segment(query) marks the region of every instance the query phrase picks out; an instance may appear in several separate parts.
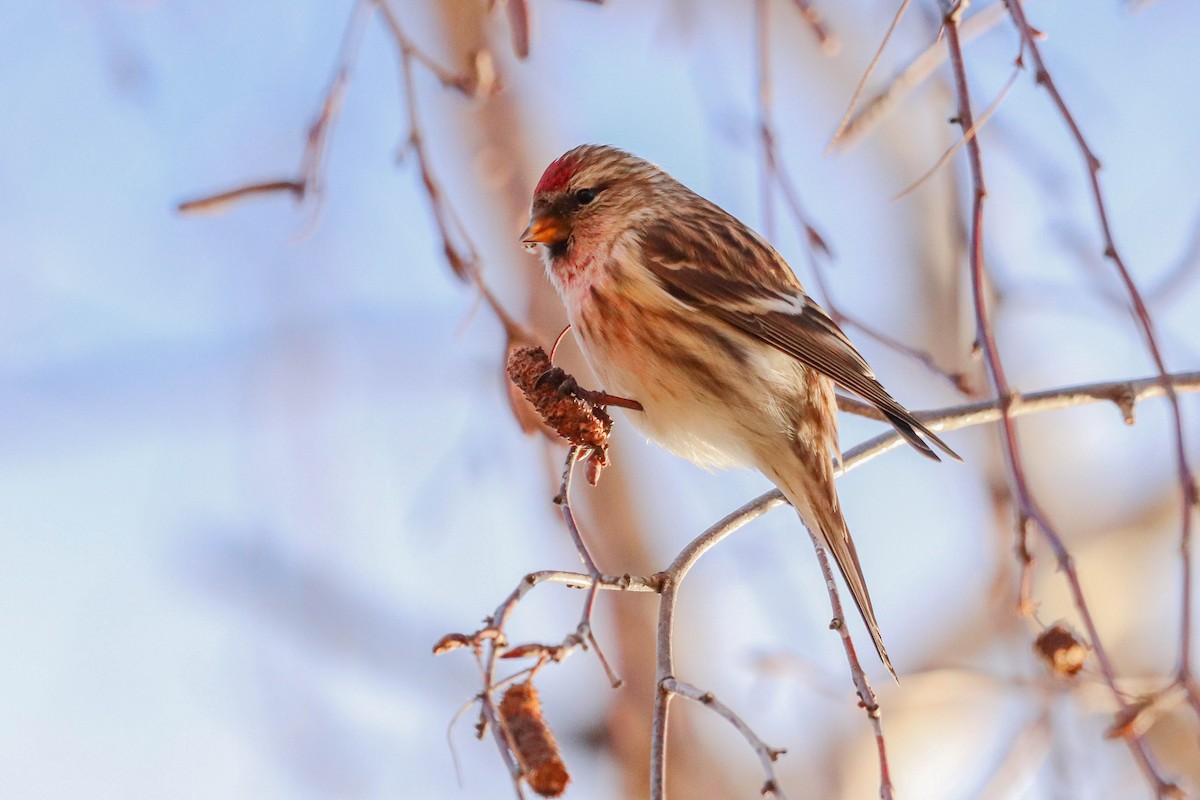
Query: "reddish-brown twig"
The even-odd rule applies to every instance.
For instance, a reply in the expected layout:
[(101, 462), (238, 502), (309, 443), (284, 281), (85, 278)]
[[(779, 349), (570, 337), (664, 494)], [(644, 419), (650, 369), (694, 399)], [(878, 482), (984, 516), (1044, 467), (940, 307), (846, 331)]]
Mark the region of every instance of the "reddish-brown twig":
[(240, 202), (261, 195), (288, 193), (298, 202), (305, 197), (306, 187), (305, 182), (294, 180), (277, 180), (244, 185), (229, 190), (178, 203), (177, 209), (180, 213), (196, 215), (214, 215), (224, 213)]
[(353, 8), (341, 43), (334, 73), (323, 99), (317, 116), (306, 133), (306, 144), (297, 177), (247, 184), (227, 191), (180, 203), (177, 210), (186, 214), (214, 214), (223, 213), (239, 202), (269, 194), (288, 193), (298, 202), (315, 199), (312, 207), (314, 214), (319, 210), (321, 190), (321, 170), (333, 126), (341, 107), (365, 28), (374, 12), (375, 0), (358, 0)]
[(442, 241), (443, 255), (455, 276), (473, 285), (504, 327), (509, 343), (535, 343), (535, 336), (504, 308), (483, 278), (480, 258), (456, 213), (447, 200), (433, 172), (421, 126), (417, 97), (414, 65), (419, 62), (446, 87), (455, 89), (468, 96), (479, 93), (479, 80), (441, 67), (411, 42), (394, 11), (385, 0), (375, 0), (388, 30), (398, 49), (404, 92), (404, 104), (409, 134), (407, 143), (415, 158), (436, 228)]
[(507, 12), (511, 41), (514, 53), (518, 59), (525, 59), (529, 55), (531, 40), (531, 24), (528, 0), (502, 0), (498, 3), (492, 0), (491, 6), (502, 5)]
[[(1098, 633), (1071, 557), (1062, 539), (1032, 495), (1026, 476), (1011, 411), (1012, 391), (1006, 378), (986, 303), (983, 231), (983, 208), (987, 193), (978, 138), (974, 136), (967, 141), (966, 149), (972, 188), (969, 264), (978, 343), (983, 355), (990, 384), (1000, 403), (1002, 448), (1018, 513), (1018, 550), (1024, 575), (1028, 575), (1032, 559), (1029, 549), (1029, 533), (1039, 530), (1050, 547), (1062, 572), (1093, 647), (1100, 670), (1120, 710), (1124, 711), (1129, 706), (1117, 685), (1115, 670)], [(958, 108), (956, 120), (965, 135), (974, 126), (965, 67), (958, 30), (963, 4), (942, 0), (945, 37), (951, 62)], [(1143, 771), (1160, 797), (1168, 796), (1178, 788), (1161, 776), (1145, 742), (1139, 735), (1129, 735), (1125, 740)], [(1175, 397), (1174, 388), (1163, 387), (1169, 398)], [(1022, 604), (1028, 609), (1029, 598), (1023, 589)]]
[(823, 259), (831, 257), (831, 250), (802, 203), (797, 189), (779, 151), (773, 116), (773, 85), (770, 64), (770, 29), (767, 0), (756, 0), (755, 9), (756, 16), (757, 88), (758, 122), (762, 164), (760, 183), (765, 232), (769, 238), (774, 238), (774, 189), (778, 188), (806, 250), (811, 270), (828, 312), (837, 324), (852, 326), (884, 346), (919, 362), (934, 374), (941, 376), (966, 395), (974, 394), (965, 372), (946, 370), (940, 366), (929, 352), (902, 342), (843, 310), (837, 302), (825, 280)]
[(894, 788), (891, 780), (885, 740), (882, 727), (882, 713), (875, 694), (859, 661), (848, 629), (834, 576), (825, 545), (809, 530), (810, 537), (815, 549), (830, 600), (833, 615), (830, 625), (840, 636), (860, 704), (865, 711), (871, 724), (875, 738), (880, 775), (880, 796), (882, 800), (893, 800)]
[(1019, 57), (1010, 76), (994, 99), (975, 121), (973, 127), (965, 134), (959, 137), (939, 158), (935, 163), (904, 189), (894, 196), (893, 200), (901, 199), (916, 190), (944, 165), (950, 161), (953, 157), (968, 141), (976, 136), (978, 132), (987, 122), (998, 108), (1008, 94), (1024, 66)]
[(881, 42), (854, 91), (845, 113), (831, 141), (826, 150), (826, 156), (837, 146), (846, 129), (851, 117), (855, 110), (859, 99), (870, 77), (882, 56), (888, 42), (898, 26), (908, 7), (910, 0), (902, 0)]
[(840, 52), (841, 44), (836, 35), (829, 30), (820, 11), (808, 0), (793, 0), (794, 4), (808, 27), (826, 55), (835, 55)]
[[(846, 151), (887, 115), (894, 106), (910, 91), (922, 83), (945, 62), (947, 54), (939, 41), (931, 44), (907, 65), (881, 90), (864, 103), (848, 120), (837, 142), (837, 150)], [(963, 20), (960, 26), (960, 41), (964, 45), (993, 27), (1006, 16), (1002, 1), (984, 7)]]
[(1183, 428), (1183, 417), (1178, 398), (1168, 379), (1168, 369), (1156, 336), (1151, 315), (1127, 265), (1116, 245), (1109, 218), (1108, 209), (1099, 179), (1101, 164), (1059, 91), (1043, 60), (1035, 32), (1025, 16), (1022, 0), (1005, 0), (1010, 15), (1031, 58), (1035, 72), (1035, 82), (1047, 92), (1083, 158), (1103, 243), (1103, 253), (1112, 263), (1125, 289), (1137, 324), (1167, 396), (1173, 431), (1173, 446), (1181, 499), (1180, 559), (1182, 576), (1180, 633), (1177, 682), (1183, 685), (1194, 713), (1200, 720), (1200, 688), (1197, 684), (1192, 668), (1192, 610), (1193, 606), (1192, 521), (1200, 502), (1200, 494), (1188, 457)]

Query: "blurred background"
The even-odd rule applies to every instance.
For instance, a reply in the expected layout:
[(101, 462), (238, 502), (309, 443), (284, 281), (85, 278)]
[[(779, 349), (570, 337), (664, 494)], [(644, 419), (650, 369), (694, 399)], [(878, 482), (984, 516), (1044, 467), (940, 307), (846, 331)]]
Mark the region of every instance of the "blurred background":
[[(506, 798), (514, 793), (491, 738), (476, 742), (469, 712), (446, 739), (451, 717), (480, 687), (470, 654), (430, 655), (443, 633), (473, 631), (528, 571), (579, 566), (551, 499), (565, 450), (518, 427), (502, 374), (505, 332), (475, 289), (451, 275), (412, 148), (406, 100), (415, 100), (429, 167), (479, 255), (481, 273), (508, 311), (550, 343), (564, 321), (536, 258), (517, 246), (532, 186), (548, 161), (583, 141), (614, 143), (652, 160), (768, 235), (813, 290), (816, 266), (839, 309), (917, 348), (982, 391), (965, 273), (962, 156), (898, 199), (957, 138), (945, 64), (896, 97), (888, 113), (826, 158), (824, 150), (897, 5), (869, 0), (816, 4), (837, 44), (821, 45), (794, 2), (532, 0), (529, 57), (515, 57), (509, 16), (479, 0), (393, 0), (390, 7), (414, 45), (451, 71), (498, 75), (499, 91), (464, 96), (417, 62), (407, 97), (394, 37), (366, 3), (56, 0), (7, 4), (0, 51), (0, 642), (0, 796), (15, 798)], [(1039, 626), (1017, 614), (1013, 517), (995, 429), (986, 426), (947, 436), (967, 464), (936, 464), (899, 450), (847, 475), (839, 488), (901, 684), (865, 659), (878, 691), (901, 798), (1123, 798), (1152, 796), (1124, 743), (1103, 739), (1115, 706), (1091, 662), (1074, 682), (1054, 678), (1030, 648)], [(1199, 365), (1200, 7), (1188, 2), (1027, 2), (1050, 68), (1097, 152), (1118, 244), (1148, 298), (1169, 366), (1183, 371)], [(789, 798), (877, 797), (874, 739), (853, 694), (810, 545), (793, 514), (780, 508), (708, 554), (685, 583), (679, 612), (678, 677), (713, 691), (786, 755), (777, 766)], [(997, 333), (1010, 380), (1022, 391), (1152, 374), (1152, 366), (1102, 248), (1080, 158), (1045, 95), (1023, 71), (980, 136), (989, 184), (987, 246)], [(1022, 419), (1019, 428), (1034, 492), (1067, 541), (1123, 688), (1132, 698), (1171, 683), (1180, 651), (1179, 497), (1165, 403), (1143, 403), (1132, 428), (1107, 404)], [(580, 799), (645, 796), (653, 654), (654, 596), (603, 594), (595, 632), (627, 684), (614, 692), (588, 652), (542, 670), (538, 683)], [(618, 417), (610, 468), (596, 489), (576, 488), (584, 532), (607, 573), (652, 573), (710, 523), (769, 487), (757, 474), (703, 472), (651, 447)], [(750, 747), (722, 721), (679, 701), (672, 712), (672, 797), (757, 797), (762, 778)], [(832, 257), (813, 260), (777, 191), (764, 203), (756, 13), (766, 13), (778, 151)], [(279, 193), (247, 199), (219, 215), (180, 216), (177, 203), (247, 183), (293, 177), (339, 64), (352, 66), (304, 202)], [(1012, 74), (1018, 37), (994, 3), (974, 3), (966, 16), (994, 14), (965, 51), (977, 112), (999, 95)], [(953, 383), (847, 324), (847, 329), (894, 395), (914, 409), (961, 402)], [(1200, 788), (1199, 723), (1184, 704), (1164, 701), (1145, 737), (1164, 775)], [(512, 620), (511, 640), (559, 641), (577, 622), (582, 594), (550, 585), (529, 594)], [(912, 6), (866, 88), (869, 99), (936, 41), (939, 15), (931, 1)], [(1033, 591), (1041, 623), (1080, 621), (1040, 539)], [(881, 431), (879, 423), (844, 417), (845, 448)], [(1200, 460), (1198, 403), (1184, 398), (1190, 456)], [(588, 376), (568, 339), (561, 363)]]

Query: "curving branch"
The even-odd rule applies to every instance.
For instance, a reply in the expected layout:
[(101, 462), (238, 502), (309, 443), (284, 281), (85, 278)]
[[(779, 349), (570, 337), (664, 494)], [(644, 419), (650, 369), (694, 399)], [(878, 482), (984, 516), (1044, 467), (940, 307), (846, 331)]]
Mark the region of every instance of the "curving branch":
[(181, 202), (177, 206), (177, 212), (187, 215), (220, 214), (243, 201), (275, 194), (289, 194), (296, 203), (312, 199), (314, 216), (319, 209), (322, 190), (322, 169), (331, 133), (340, 111), (366, 27), (374, 11), (375, 0), (356, 0), (343, 35), (334, 71), (316, 117), (308, 129), (301, 162), (295, 176), (241, 185), (229, 190)]
[(771, 795), (780, 800), (787, 800), (774, 771), (773, 763), (787, 750), (773, 748), (768, 745), (732, 710), (717, 699), (713, 693), (672, 678), (666, 678), (659, 687), (662, 692), (681, 696), (705, 706), (729, 722), (747, 741), (755, 751), (759, 759), (766, 777), (760, 792), (762, 796)]
[[(771, 25), (768, 0), (755, 0), (755, 33), (758, 133), (761, 160), (760, 187), (764, 231), (769, 239), (775, 239), (774, 188), (778, 190), (800, 239), (805, 245), (810, 269), (827, 311), (837, 324), (844, 327), (853, 327), (885, 347), (918, 362), (932, 373), (950, 382), (958, 391), (967, 396), (976, 395), (967, 376), (963, 371), (953, 371), (938, 364), (930, 352), (908, 344), (844, 310), (838, 302), (826, 280), (825, 261), (832, 259), (832, 251), (801, 200), (799, 192), (780, 151), (773, 112), (773, 82), (771, 69), (770, 42)], [(905, 0), (893, 24), (897, 24), (907, 4)]]
[(880, 800), (894, 800), (894, 787), (891, 780), (886, 744), (882, 726), (882, 710), (859, 659), (847, 625), (839, 594), (825, 544), (809, 530), (810, 539), (815, 549), (830, 601), (833, 615), (829, 628), (838, 632), (848, 662), (859, 703), (866, 713), (872, 727), (875, 740), (880, 774)]
[(443, 255), (456, 277), (473, 285), (504, 328), (509, 344), (531, 344), (537, 340), (532, 332), (505, 309), (482, 276), (482, 261), (456, 211), (446, 198), (433, 171), (422, 128), (416, 93), (415, 68), (419, 63), (436, 77), (443, 87), (456, 90), (464, 95), (474, 97), (492, 93), (497, 87), (488, 57), (475, 56), (475, 73), (457, 73), (440, 66), (409, 38), (396, 14), (386, 0), (373, 0), (379, 9), (386, 27), (397, 47), (404, 90), (404, 104), (409, 132), (407, 143), (415, 158), (436, 229), (441, 239)]
[[(710, 550), (746, 524), (787, 502), (777, 488), (758, 496), (714, 524), (687, 544), (663, 571), (648, 576), (609, 575), (545, 569), (525, 575), (488, 620), (488, 627), (473, 637), (449, 634), (434, 651), (440, 652), (457, 647), (490, 645), (504, 649), (503, 627), (520, 601), (538, 585), (553, 584), (588, 590), (585, 614), (596, 590), (660, 594), (656, 637), (657, 663), (651, 751), (651, 799), (664, 800), (667, 769), (666, 749), (670, 701), (677, 693), (702, 702), (712, 694), (682, 682), (676, 677), (673, 645), (675, 613), (679, 588), (691, 568)], [(1007, 401), (993, 399), (916, 413), (921, 420), (937, 431), (956, 430), (1024, 416), (1104, 402), (1115, 404), (1125, 422), (1132, 425), (1136, 404), (1166, 394), (1158, 377), (1139, 379), (1103, 382), (1051, 389), (1022, 395), (1013, 393)], [(771, 765), (782, 751), (768, 747), (736, 714), (722, 704), (705, 702), (743, 734), (763, 762), (766, 788), (781, 796)], [(844, 452), (843, 474), (903, 445), (902, 436), (891, 429)], [(881, 766), (881, 796), (889, 798), (891, 791), (878, 708), (869, 687), (865, 690), (855, 684), (875, 731)], [(1178, 394), (1200, 392), (1200, 370), (1169, 375), (1170, 386)], [(494, 667), (484, 675), (486, 689), (479, 694), (484, 719), (495, 725), (495, 711), (489, 693), (505, 682), (494, 681)], [(571, 647), (551, 653), (552, 660), (560, 661), (580, 644), (578, 628), (563, 642)], [(1132, 719), (1140, 709), (1124, 702), (1118, 693), (1118, 721)], [(878, 414), (852, 401), (842, 401), (842, 410), (876, 418)], [(834, 624), (847, 648), (852, 648), (849, 633), (836, 610)], [(838, 598), (827, 559), (820, 559), (832, 599)], [(499, 732), (496, 737), (509, 770), (517, 769)], [(1163, 781), (1164, 789), (1173, 785)]]
[(1168, 377), (1168, 368), (1154, 329), (1153, 321), (1142, 294), (1115, 242), (1106, 201), (1099, 179), (1101, 163), (1085, 137), (1045, 64), (1037, 41), (1039, 37), (1026, 18), (1022, 0), (1003, 0), (1024, 45), (1028, 50), (1035, 69), (1035, 82), (1046, 90), (1083, 159), (1102, 240), (1103, 254), (1112, 264), (1124, 288), (1137, 325), (1168, 400), (1173, 434), (1172, 443), (1180, 492), (1181, 511), (1180, 554), (1182, 580), (1179, 649), (1176, 683), (1184, 688), (1188, 702), (1196, 716), (1200, 720), (1200, 686), (1194, 674), (1192, 661), (1193, 623), (1192, 613), (1194, 580), (1192, 558), (1193, 520), (1200, 505), (1200, 491), (1188, 458), (1181, 406)]
[[(1129, 713), (1130, 705), (1118, 687), (1115, 668), (1099, 634), (1072, 558), (1063, 539), (1033, 495), (1026, 474), (1012, 413), (1012, 390), (1005, 373), (985, 297), (984, 204), (987, 195), (979, 139), (968, 135), (975, 128), (959, 28), (965, 3), (942, 0), (943, 27), (953, 73), (957, 110), (955, 121), (963, 131), (972, 190), (969, 252), (969, 270), (976, 323), (977, 344), (983, 356), (990, 385), (999, 402), (1001, 443), (1011, 491), (1017, 510), (1017, 550), (1020, 561), (1020, 605), (1023, 612), (1032, 616), (1030, 592), (1032, 557), (1029, 547), (1030, 534), (1037, 530), (1050, 547), (1065, 579), (1094, 651), (1100, 671), (1116, 702), (1119, 716)], [(1173, 796), (1180, 790), (1161, 775), (1147, 744), (1139, 733), (1131, 729), (1123, 738), (1159, 798)], [(1177, 412), (1178, 402), (1174, 388), (1163, 371), (1161, 359), (1157, 359), (1162, 390)], [(1034, 45), (1031, 33), (1024, 41), (1025, 46)], [(1019, 0), (1012, 0), (1010, 10), (1019, 7)]]

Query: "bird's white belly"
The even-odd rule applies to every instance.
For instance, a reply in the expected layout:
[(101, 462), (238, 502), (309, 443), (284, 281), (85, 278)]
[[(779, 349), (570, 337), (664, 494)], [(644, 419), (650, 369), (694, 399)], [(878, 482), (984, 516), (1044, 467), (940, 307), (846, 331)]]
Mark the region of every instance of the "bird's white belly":
[(626, 375), (614, 378), (612, 393), (636, 399), (643, 405), (643, 411), (629, 411), (624, 415), (650, 438), (673, 453), (706, 467), (748, 466), (753, 461), (746, 447), (747, 441), (741, 425), (733, 422), (728, 409), (717, 406), (696, 388), (683, 385), (667, 386), (657, 381), (649, 384)]
[(747, 376), (725, 374), (721, 379), (738, 383), (744, 390), (729, 398), (713, 388), (716, 381), (705, 383), (695, 373), (641, 342), (610, 341), (606, 347), (589, 347), (584, 339), (584, 353), (606, 392), (639, 402), (643, 411), (628, 410), (624, 416), (658, 444), (678, 455), (706, 467), (750, 466), (756, 464), (755, 447), (761, 440), (784, 436), (789, 426), (781, 417), (769, 392), (747, 392), (755, 382)]

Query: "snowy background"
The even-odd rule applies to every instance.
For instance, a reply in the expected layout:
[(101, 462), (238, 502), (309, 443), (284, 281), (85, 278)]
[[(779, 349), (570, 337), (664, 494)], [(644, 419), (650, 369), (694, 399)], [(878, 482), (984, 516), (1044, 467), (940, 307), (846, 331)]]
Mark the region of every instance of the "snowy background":
[[(394, 46), (378, 21), (369, 25), (328, 153), (320, 213), (273, 196), (203, 219), (175, 214), (179, 200), (293, 171), (329, 78), (352, 3), (8, 0), (0, 30), (0, 790), (8, 798), (504, 798), (513, 794), (491, 740), (475, 743), (469, 714), (453, 733), (464, 782), (460, 788), (444, 732), (479, 683), (474, 662), (460, 652), (434, 660), (429, 647), (446, 631), (471, 631), (527, 571), (577, 564), (550, 500), (562, 452), (519, 432), (504, 397), (501, 327), (445, 269), (412, 157), (396, 162), (406, 131)], [(1109, 700), (1099, 688), (1058, 691), (1027, 649), (1032, 631), (997, 600), (992, 584), (1011, 564), (1011, 526), (990, 507), (999, 462), (991, 429), (949, 435), (968, 465), (936, 465), (899, 451), (847, 477), (841, 489), (902, 686), (873, 665), (903, 798), (1147, 796), (1125, 747), (1101, 740)], [(580, 141), (612, 142), (649, 158), (752, 224), (761, 226), (752, 2), (533, 0), (536, 38), (528, 61), (511, 58), (502, 14), (483, 22), (508, 91), (475, 105), (422, 75), (418, 86), (427, 142), (449, 199), (462, 212), (502, 300), (524, 317), (541, 268), (515, 244), (523, 222), (511, 193), (527, 195), (544, 164)], [(945, 68), (848, 154), (823, 158), (824, 147), (895, 8), (868, 1), (821, 4), (843, 45), (839, 56), (823, 55), (789, 3), (772, 3), (777, 119), (784, 151), (811, 213), (837, 255), (829, 280), (841, 307), (966, 369), (972, 332), (952, 215), (958, 166), (946, 167), (914, 194), (892, 201), (953, 142)], [(1060, 2), (1028, 2), (1056, 77), (1100, 155), (1118, 241), (1143, 287), (1179, 276), (1153, 307), (1169, 364), (1180, 371), (1200, 366), (1200, 279), (1179, 271), (1200, 214), (1200, 5), (1182, 2)], [(702, 562), (683, 595), (681, 677), (714, 690), (787, 755), (779, 765), (791, 798), (875, 796), (876, 776), (867, 724), (854, 705), (811, 551), (793, 516), (783, 509), (752, 525)], [(1024, 73), (981, 138), (990, 181), (989, 256), (1002, 306), (996, 322), (1011, 379), (1020, 390), (1150, 374), (1150, 365), (1101, 252), (1079, 159), (1043, 95)], [(1135, 693), (1173, 672), (1178, 642), (1177, 506), (1164, 404), (1149, 402), (1129, 429), (1110, 406), (1056, 413), (1021, 424), (1035, 491), (1073, 546), (1104, 633)], [(758, 475), (705, 473), (652, 449), (618, 421), (615, 482), (656, 568), (708, 524), (768, 487)], [(579, 653), (539, 682), (582, 799), (626, 797), (607, 685), (592, 656)], [(957, 402), (949, 383), (851, 330), (891, 391), (913, 408)], [(474, 0), (395, 0), (413, 38), (445, 63), (464, 64), (467, 40), (443, 27)], [(738, 797), (755, 797), (761, 780), (749, 749), (721, 724), (687, 708), (678, 715), (694, 728)], [(978, 108), (1000, 91), (1018, 49), (1011, 27), (1000, 23), (967, 50)], [(523, 603), (514, 629), (530, 639), (557, 640), (575, 623), (579, 594), (547, 586)], [(1151, 732), (1167, 774), (1197, 781), (1196, 721), (1180, 711)], [(874, 88), (934, 40), (932, 3), (915, 6), (885, 55)], [(1037, 588), (1043, 622), (1072, 614), (1061, 584), (1046, 564)], [(597, 635), (616, 637), (615, 607), (651, 608), (650, 597), (602, 597)], [(772, 237), (808, 283), (804, 254), (779, 207)], [(511, 129), (479, 128), (478, 105), (507, 102)], [(1187, 401), (1189, 442), (1199, 461), (1197, 403)], [(846, 418), (847, 446), (880, 426)], [(522, 157), (510, 161), (496, 142), (516, 138)], [(610, 557), (607, 572), (637, 571)], [(541, 311), (541, 336), (558, 330)]]

